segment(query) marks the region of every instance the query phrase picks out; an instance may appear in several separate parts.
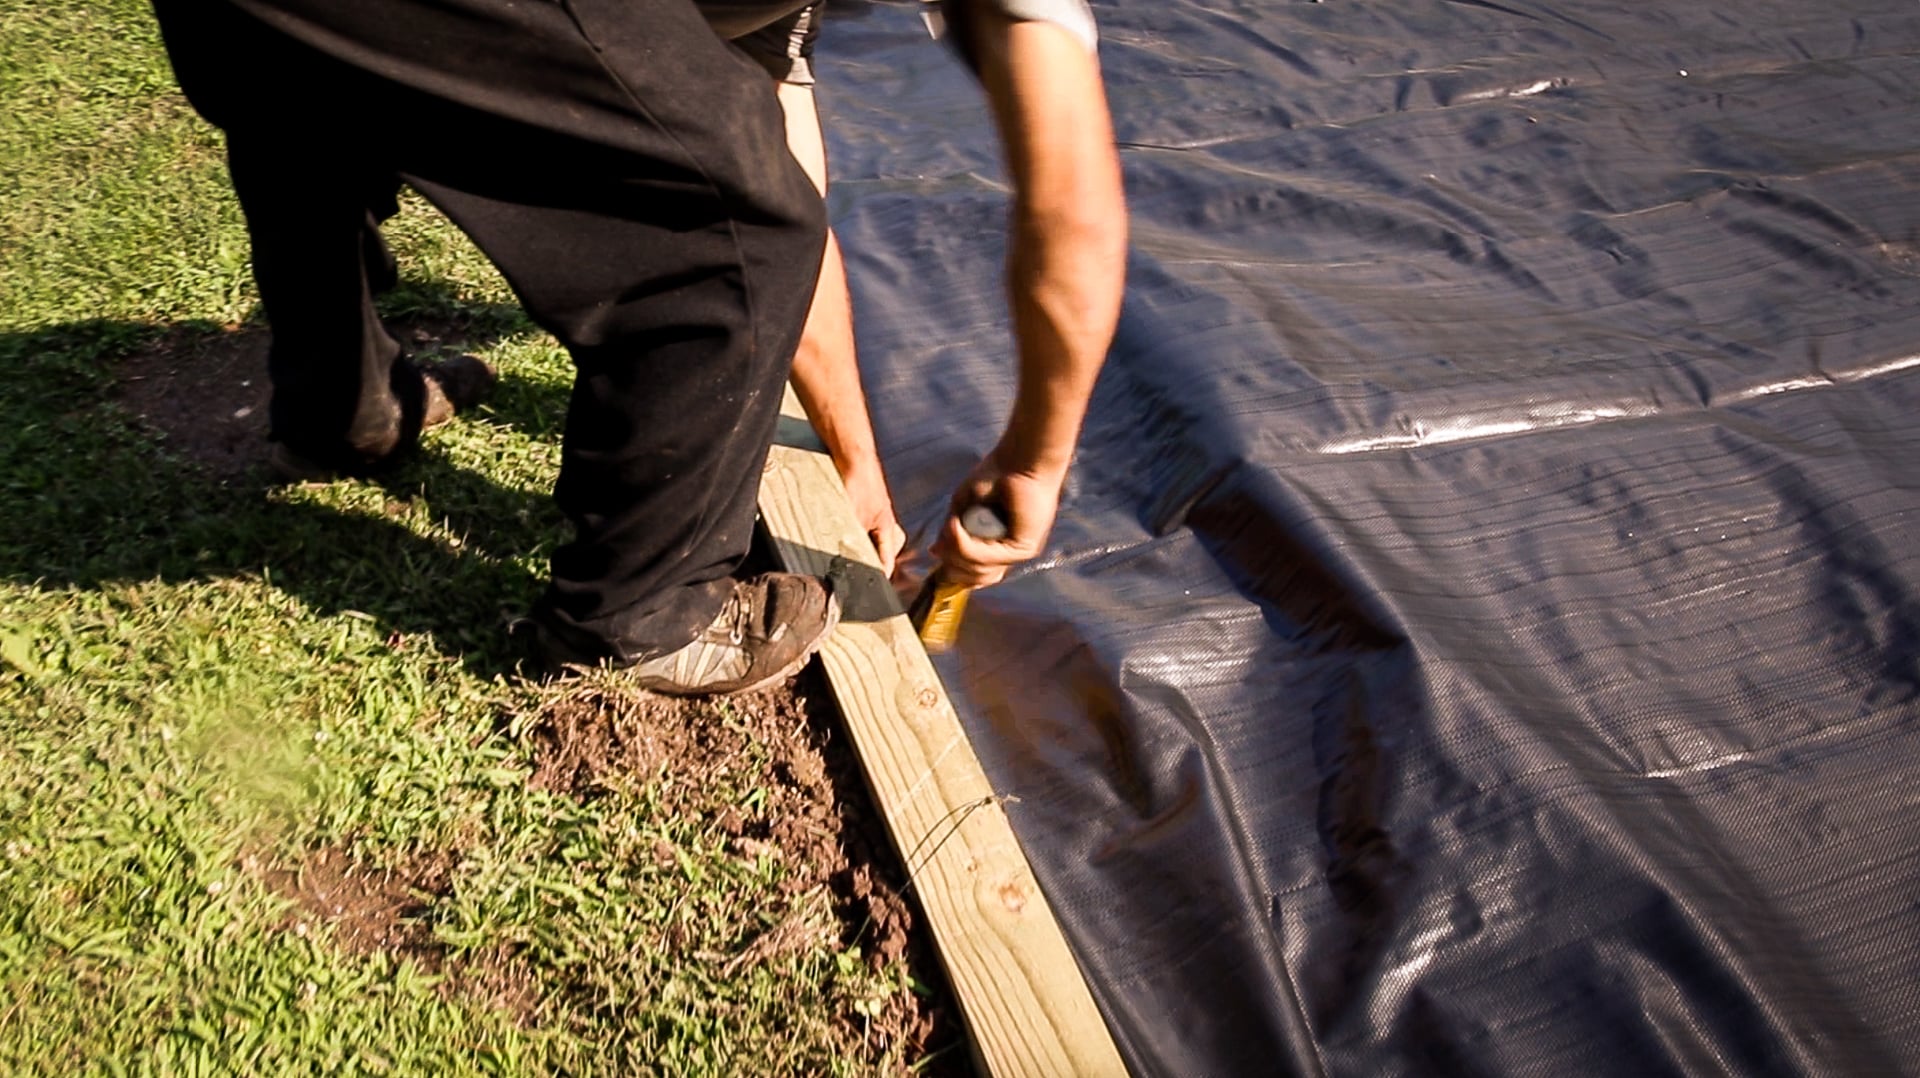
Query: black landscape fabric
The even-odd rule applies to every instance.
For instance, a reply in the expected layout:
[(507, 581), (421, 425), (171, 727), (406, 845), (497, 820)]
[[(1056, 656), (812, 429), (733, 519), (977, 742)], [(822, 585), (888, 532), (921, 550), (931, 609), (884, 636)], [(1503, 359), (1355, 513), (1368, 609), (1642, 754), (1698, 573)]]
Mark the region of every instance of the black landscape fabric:
[[(1095, 5), (1134, 219), (1127, 304), (1053, 542), (1041, 562), (974, 598), (960, 644), (941, 669), (1125, 1056), (1138, 1075), (1920, 1074), (1920, 133), (1920, 4), (1902, 2), (1129, 0)], [(990, 444), (1010, 403), (1014, 371), (1001, 277), (1006, 186), (976, 89), (910, 5), (838, 0), (822, 37), (821, 91), (836, 174), (832, 216), (849, 252), (862, 356), (890, 475), (909, 527), (928, 535), (953, 484)]]

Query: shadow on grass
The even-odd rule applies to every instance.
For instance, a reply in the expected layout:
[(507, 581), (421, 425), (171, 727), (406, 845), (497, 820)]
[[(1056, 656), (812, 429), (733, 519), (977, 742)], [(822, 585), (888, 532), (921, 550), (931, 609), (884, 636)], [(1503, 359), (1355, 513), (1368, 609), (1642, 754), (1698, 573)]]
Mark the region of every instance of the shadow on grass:
[[(567, 530), (542, 481), (537, 491), (505, 485), (480, 470), (454, 464), (429, 444), (371, 480), (316, 490), (275, 488), (266, 466), (267, 330), (254, 319), (233, 327), (198, 321), (165, 325), (96, 320), (0, 334), (0, 556), (0, 578), (44, 588), (94, 588), (111, 582), (252, 579), (266, 580), (323, 616), (349, 611), (372, 617), (389, 636), (428, 637), (482, 678), (511, 671), (520, 656), (505, 642), (505, 625), (534, 602), (544, 584), (547, 558)], [(479, 349), (534, 330), (515, 306), (467, 304), (443, 285), (409, 281), (383, 304), (389, 330), (421, 357)], [(570, 389), (563, 381), (518, 377), (509, 370), (483, 413), (462, 422), (515, 429), (520, 435), (485, 442), (486, 452), (527, 454), (534, 443), (558, 441)], [(848, 597), (891, 595), (889, 584), (866, 566), (826, 555)], [(809, 427), (784, 419), (778, 439), (787, 444), (819, 446)], [(847, 620), (879, 620), (891, 612), (878, 597), (870, 605), (849, 601)], [(541, 467), (536, 461), (506, 462), (523, 477)]]
[[(547, 495), (507, 487), (423, 448), (373, 482), (317, 491), (273, 490), (264, 462), (264, 329), (197, 323), (154, 326), (101, 319), (0, 335), (0, 542), (0, 578), (45, 589), (92, 588), (115, 582), (255, 579), (267, 581), (322, 615), (356, 611), (400, 638), (426, 635), (482, 678), (511, 671), (517, 658), (504, 639), (507, 619), (528, 607), (543, 587), (545, 556), (564, 531)], [(409, 346), (479, 347), (527, 327), (516, 315), (492, 308), (470, 308), (451, 315), (431, 311), (402, 313), (390, 324)], [(533, 430), (556, 428), (565, 405), (566, 387), (520, 381), (504, 387), (492, 421)], [(458, 541), (428, 537), (403, 523), (420, 515), (415, 493), (425, 493), (431, 513)]]

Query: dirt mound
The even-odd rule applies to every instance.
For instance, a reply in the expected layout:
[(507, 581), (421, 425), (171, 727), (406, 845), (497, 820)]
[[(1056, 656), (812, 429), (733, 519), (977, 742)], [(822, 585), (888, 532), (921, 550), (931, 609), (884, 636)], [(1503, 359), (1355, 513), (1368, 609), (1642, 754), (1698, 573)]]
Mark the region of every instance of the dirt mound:
[[(623, 686), (617, 674), (580, 676), (546, 698), (525, 728), (536, 761), (532, 782), (542, 788), (590, 799), (625, 783), (647, 783), (664, 812), (712, 819), (742, 856), (776, 858), (783, 864), (782, 887), (796, 896), (818, 888), (829, 896), (843, 944), (857, 944), (876, 968), (904, 957), (921, 985), (944, 986), (932, 948), (915, 936), (913, 910), (903, 896), (905, 881), (870, 800), (820, 674), (812, 669), (791, 685), (724, 699), (677, 699)], [(954, 1045), (961, 1035), (956, 1015), (942, 988), (929, 1000), (909, 992), (898, 993), (865, 1018), (869, 1034), (926, 1050)], [(818, 944), (821, 918), (803, 904), (728, 962), (728, 972)], [(749, 810), (716, 792), (747, 786), (766, 792)], [(961, 1052), (946, 1052), (929, 1073), (969, 1074)]]

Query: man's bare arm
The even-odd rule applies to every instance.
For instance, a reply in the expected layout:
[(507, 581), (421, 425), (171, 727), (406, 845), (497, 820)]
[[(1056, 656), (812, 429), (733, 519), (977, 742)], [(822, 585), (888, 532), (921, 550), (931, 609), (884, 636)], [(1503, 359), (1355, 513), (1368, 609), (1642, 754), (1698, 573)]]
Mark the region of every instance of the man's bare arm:
[(1015, 402), (1003, 437), (954, 496), (954, 513), (979, 500), (999, 507), (1010, 530), (1005, 540), (982, 541), (965, 534), (952, 514), (934, 548), (949, 580), (978, 585), (998, 582), (1010, 566), (1037, 556), (1048, 538), (1095, 379), (1113, 338), (1124, 288), (1127, 229), (1123, 187), (1106, 99), (1095, 57), (1074, 35), (1047, 22), (1014, 20), (981, 7), (969, 22), (970, 48), (995, 114), (1015, 192), (1011, 214), (1008, 283), (1020, 368)]
[[(803, 409), (828, 450), (845, 485), (856, 516), (874, 544), (884, 572), (891, 574), (906, 537), (897, 519), (881, 466), (857, 364), (849, 291), (837, 240), (829, 231), (825, 255), (809, 314), (793, 365), (792, 382)], [(785, 113), (789, 148), (824, 196), (827, 180), (824, 143), (810, 87), (781, 82), (776, 89)]]

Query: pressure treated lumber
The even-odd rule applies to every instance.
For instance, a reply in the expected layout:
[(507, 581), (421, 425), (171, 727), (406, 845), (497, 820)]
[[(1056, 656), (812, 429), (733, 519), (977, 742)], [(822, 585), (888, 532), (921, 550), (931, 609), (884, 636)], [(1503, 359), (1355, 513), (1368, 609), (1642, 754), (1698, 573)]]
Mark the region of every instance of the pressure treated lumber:
[(820, 655), (852, 743), (903, 861), (973, 1038), (976, 1057), (995, 1078), (1124, 1075), (1117, 1051), (929, 659), (912, 630), (864, 532), (858, 524), (830, 458), (820, 449), (790, 388), (760, 495), (761, 514), (786, 569), (832, 577), (843, 601), (843, 621)]

